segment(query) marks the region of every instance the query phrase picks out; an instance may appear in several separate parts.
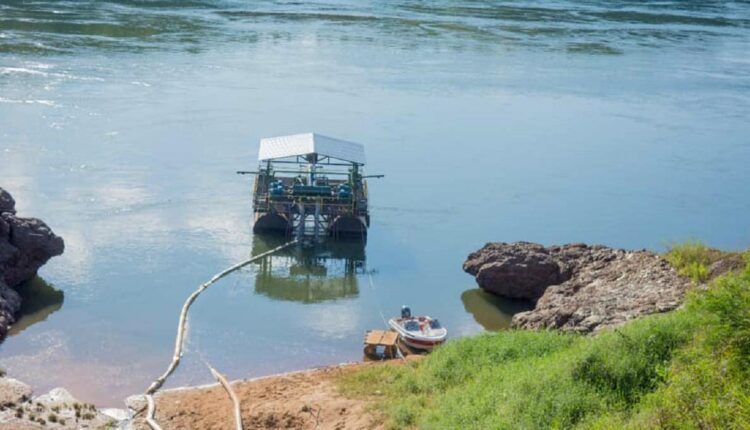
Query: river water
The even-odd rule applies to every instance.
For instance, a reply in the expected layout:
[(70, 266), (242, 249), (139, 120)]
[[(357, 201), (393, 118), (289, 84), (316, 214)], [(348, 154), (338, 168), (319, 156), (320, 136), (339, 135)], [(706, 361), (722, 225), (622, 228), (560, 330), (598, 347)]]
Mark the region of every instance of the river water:
[(170, 360), (178, 311), (187, 294), (222, 268), (274, 245), (275, 239), (252, 237), (250, 180), (233, 172), (255, 168), (259, 138), (310, 131), (365, 143), (369, 173), (387, 176), (370, 182), (372, 225), (367, 245), (337, 244), (316, 251), (292, 249), (212, 285), (192, 309), (186, 358), (169, 386), (210, 382), (205, 360), (234, 379), (360, 359), (363, 331), (379, 327), (404, 304), (440, 318), (454, 337), (507, 327), (510, 316), (526, 306), (486, 296), (460, 268), (467, 254), (489, 241), (587, 242), (622, 247), (661, 250), (671, 242), (695, 238), (725, 249), (750, 246), (750, 5), (742, 1), (422, 1), (252, 2), (142, 1), (0, 1), (0, 184), (16, 197), (20, 214), (42, 218), (67, 241), (65, 254), (51, 261), (25, 290), (27, 313), (0, 348), (0, 366), (40, 391), (63, 385), (84, 400), (118, 407), (125, 396), (142, 391)]

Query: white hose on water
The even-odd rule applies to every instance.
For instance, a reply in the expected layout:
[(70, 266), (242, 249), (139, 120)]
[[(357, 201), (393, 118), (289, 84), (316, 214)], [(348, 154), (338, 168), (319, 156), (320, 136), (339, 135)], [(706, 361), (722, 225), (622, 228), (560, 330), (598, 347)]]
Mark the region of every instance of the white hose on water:
[(203, 284), (187, 298), (182, 308), (179, 318), (174, 352), (172, 360), (164, 373), (152, 382), (145, 393), (148, 404), (148, 408), (146, 417), (146, 421), (153, 430), (162, 430), (154, 418), (155, 408), (153, 396), (165, 382), (167, 378), (171, 375), (179, 364), (183, 352), (184, 344), (184, 340), (187, 324), (187, 319), (189, 308), (201, 293), (218, 280), (235, 271), (257, 260), (273, 254), (287, 247), (297, 243), (296, 239), (277, 247), (236, 264), (220, 272), (214, 276), (207, 282)]

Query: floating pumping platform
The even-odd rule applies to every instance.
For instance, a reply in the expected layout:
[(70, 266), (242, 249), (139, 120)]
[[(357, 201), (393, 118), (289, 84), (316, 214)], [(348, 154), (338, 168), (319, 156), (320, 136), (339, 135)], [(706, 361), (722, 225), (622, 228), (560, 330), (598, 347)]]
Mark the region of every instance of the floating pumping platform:
[(258, 159), (259, 167), (257, 171), (240, 171), (236, 173), (256, 175), (253, 187), (254, 233), (272, 233), (294, 238), (301, 243), (321, 242), (328, 238), (366, 238), (370, 222), (368, 198), (367, 178), (378, 178), (384, 175), (364, 176), (365, 155), (363, 145), (312, 133), (301, 134), (261, 139)]

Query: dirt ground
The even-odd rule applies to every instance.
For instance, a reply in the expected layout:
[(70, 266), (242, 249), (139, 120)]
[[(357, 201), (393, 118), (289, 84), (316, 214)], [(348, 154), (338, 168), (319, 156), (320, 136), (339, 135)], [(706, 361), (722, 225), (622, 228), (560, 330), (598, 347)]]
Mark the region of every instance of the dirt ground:
[[(375, 362), (337, 366), (264, 378), (255, 380), (233, 382), (232, 386), (240, 399), (244, 429), (307, 429), (332, 430), (349, 429), (358, 430), (383, 428), (367, 410), (369, 403), (365, 400), (345, 398), (337, 392), (335, 380), (338, 376), (365, 366), (383, 365)], [(156, 396), (156, 418), (162, 429), (234, 429), (233, 413), (231, 400), (221, 386), (216, 385), (211, 387), (165, 391)], [(136, 430), (149, 429), (141, 413), (135, 423)]]

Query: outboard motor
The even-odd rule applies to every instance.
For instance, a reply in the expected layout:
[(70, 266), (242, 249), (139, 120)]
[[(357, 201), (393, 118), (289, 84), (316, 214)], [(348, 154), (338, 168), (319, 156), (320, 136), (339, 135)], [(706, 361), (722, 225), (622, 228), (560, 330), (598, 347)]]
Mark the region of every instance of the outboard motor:
[(401, 318), (411, 318), (411, 311), (409, 307), (405, 305), (403, 305), (401, 311)]

